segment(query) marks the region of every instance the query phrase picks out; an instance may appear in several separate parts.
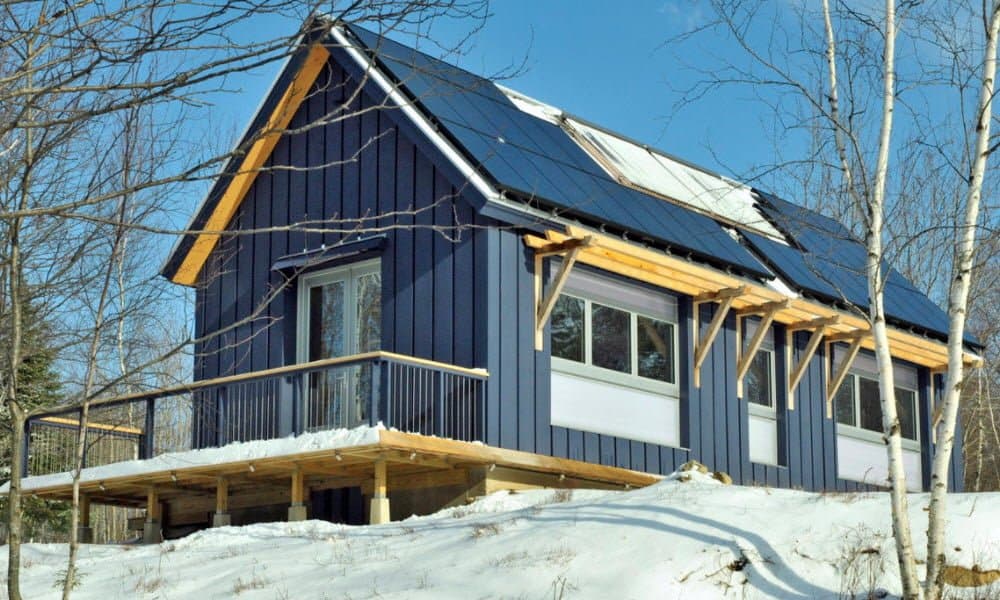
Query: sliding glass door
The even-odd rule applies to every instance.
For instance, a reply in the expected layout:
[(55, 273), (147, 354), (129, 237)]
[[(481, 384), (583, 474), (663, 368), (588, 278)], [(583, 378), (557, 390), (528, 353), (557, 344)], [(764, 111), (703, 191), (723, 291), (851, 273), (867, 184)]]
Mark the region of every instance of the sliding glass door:
[[(299, 285), (298, 316), (298, 361), (305, 362), (340, 357), (378, 350), (381, 344), (381, 282), (379, 261), (375, 260), (346, 267), (327, 270), (302, 277)], [(318, 430), (361, 425), (368, 423), (368, 405), (371, 394), (371, 373), (368, 364), (326, 370), (309, 375), (303, 419), (305, 430)]]

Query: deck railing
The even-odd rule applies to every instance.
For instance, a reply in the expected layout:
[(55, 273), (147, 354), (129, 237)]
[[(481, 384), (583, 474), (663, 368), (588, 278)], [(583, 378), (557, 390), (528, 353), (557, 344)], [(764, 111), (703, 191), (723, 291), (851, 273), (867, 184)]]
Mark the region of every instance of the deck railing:
[[(196, 382), (183, 386), (93, 401), (88, 411), (84, 466), (94, 466), (160, 455), (166, 452), (222, 446), (231, 442), (272, 439), (306, 432), (377, 424), (410, 432), (468, 441), (482, 439), (485, 429), (485, 397), (487, 373), (480, 369), (470, 369), (387, 352), (378, 351)], [(32, 414), (26, 424), (24, 475), (39, 475), (73, 469), (82, 415), (80, 406), (62, 407)]]

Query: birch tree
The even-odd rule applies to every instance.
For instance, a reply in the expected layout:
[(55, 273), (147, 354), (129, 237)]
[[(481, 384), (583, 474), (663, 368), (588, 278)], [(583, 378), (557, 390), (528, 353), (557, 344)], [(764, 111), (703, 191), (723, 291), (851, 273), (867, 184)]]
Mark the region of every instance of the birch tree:
[[(864, 310), (870, 325), (878, 364), (883, 433), (888, 462), (893, 528), (903, 595), (908, 598), (941, 598), (946, 544), (945, 506), (951, 454), (965, 374), (965, 336), (970, 290), (976, 270), (975, 250), (983, 224), (980, 202), (992, 149), (990, 132), (997, 46), (998, 4), (903, 3), (905, 14), (900, 16), (893, 0), (877, 8), (824, 0), (818, 12), (807, 4), (777, 9), (769, 16), (762, 3), (720, 0), (712, 3), (718, 20), (674, 41), (684, 43), (705, 32), (721, 33), (742, 52), (747, 61), (698, 68), (705, 78), (683, 92), (682, 103), (694, 102), (713, 90), (732, 85), (752, 85), (778, 118), (820, 140), (813, 156), (785, 156), (760, 168), (777, 179), (795, 171), (813, 177), (806, 201), (853, 221), (865, 244), (869, 304)], [(933, 455), (925, 572), (921, 573), (911, 530), (884, 299), (888, 268), (901, 256), (931, 271), (950, 268), (950, 276), (938, 281), (947, 289), (948, 347), (946, 394), (936, 411), (941, 423)], [(933, 199), (907, 180), (921, 180), (912, 170), (917, 161), (943, 176), (945, 197), (955, 201), (943, 211), (928, 211)], [(938, 85), (954, 92), (959, 104), (953, 112), (935, 113), (937, 102), (919, 102)], [(903, 89), (898, 86), (900, 69), (896, 49), (900, 33), (905, 31), (907, 47)], [(905, 94), (911, 101), (904, 104), (905, 126), (901, 132), (897, 125), (898, 99)], [(913, 248), (927, 248), (929, 243), (952, 251), (916, 257)], [(889, 216), (910, 220), (894, 231)], [(754, 23), (764, 22), (770, 35), (758, 35)], [(940, 51), (944, 59), (927, 60), (927, 50)], [(969, 36), (963, 36), (962, 19), (967, 18)], [(976, 102), (967, 102), (967, 92), (976, 91)], [(755, 180), (753, 172), (740, 178)], [(969, 117), (955, 121), (952, 114)], [(791, 11), (798, 19), (784, 18)], [(774, 89), (773, 96), (759, 89)]]

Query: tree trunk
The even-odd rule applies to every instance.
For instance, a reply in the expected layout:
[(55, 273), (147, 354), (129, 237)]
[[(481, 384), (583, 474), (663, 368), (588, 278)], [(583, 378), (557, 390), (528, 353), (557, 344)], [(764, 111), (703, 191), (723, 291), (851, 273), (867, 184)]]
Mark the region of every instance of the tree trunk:
[(955, 244), (955, 265), (949, 293), (948, 311), (949, 319), (948, 354), (948, 368), (943, 401), (941, 407), (942, 421), (933, 462), (927, 536), (927, 573), (925, 588), (927, 599), (936, 600), (941, 596), (943, 585), (941, 579), (944, 563), (947, 485), (964, 376), (963, 341), (975, 246), (975, 235), (979, 217), (981, 193), (988, 155), (998, 38), (1000, 26), (1000, 3), (993, 2), (989, 16), (976, 127), (975, 141), (966, 200), (964, 219)]

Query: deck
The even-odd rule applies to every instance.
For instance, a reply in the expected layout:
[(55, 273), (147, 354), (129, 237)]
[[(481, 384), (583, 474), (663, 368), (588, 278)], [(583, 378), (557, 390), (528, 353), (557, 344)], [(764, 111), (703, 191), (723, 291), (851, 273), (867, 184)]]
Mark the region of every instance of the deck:
[[(458, 505), (494, 491), (543, 487), (626, 489), (654, 484), (661, 477), (621, 468), (488, 446), (480, 443), (486, 373), (383, 352), (376, 352), (191, 384), (187, 386), (93, 402), (87, 421), (87, 461), (80, 480), (84, 530), (91, 503), (145, 508), (144, 539), (157, 542), (166, 529), (178, 530), (233, 524), (232, 515), (256, 507), (280, 508), (289, 521), (311, 517), (310, 492), (353, 488), (364, 497), (364, 521), (375, 524)], [(24, 491), (40, 498), (67, 500), (72, 497), (71, 450), (80, 433), (80, 407), (65, 407), (32, 415), (28, 425)]]

